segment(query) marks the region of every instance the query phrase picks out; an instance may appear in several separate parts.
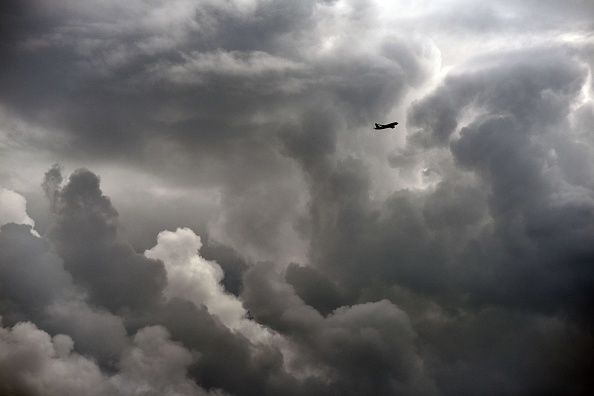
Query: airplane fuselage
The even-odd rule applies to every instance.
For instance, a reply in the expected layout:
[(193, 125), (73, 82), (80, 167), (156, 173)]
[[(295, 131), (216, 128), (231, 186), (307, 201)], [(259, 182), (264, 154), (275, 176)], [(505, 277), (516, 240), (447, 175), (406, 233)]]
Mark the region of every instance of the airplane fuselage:
[(378, 130), (392, 128), (390, 129), (394, 129), (396, 125), (398, 125), (397, 121), (392, 123), (388, 124), (381, 124), (375, 123), (374, 129)]

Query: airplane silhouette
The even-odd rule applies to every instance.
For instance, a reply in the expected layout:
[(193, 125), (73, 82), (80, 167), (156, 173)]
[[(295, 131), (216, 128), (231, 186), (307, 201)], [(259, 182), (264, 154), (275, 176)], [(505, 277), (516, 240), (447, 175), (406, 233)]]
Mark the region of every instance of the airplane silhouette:
[(381, 124), (375, 123), (375, 125), (374, 129), (378, 130), (382, 129), (393, 128), (391, 129), (395, 128), (396, 125), (398, 125), (398, 122), (391, 122), (393, 123), (385, 124)]

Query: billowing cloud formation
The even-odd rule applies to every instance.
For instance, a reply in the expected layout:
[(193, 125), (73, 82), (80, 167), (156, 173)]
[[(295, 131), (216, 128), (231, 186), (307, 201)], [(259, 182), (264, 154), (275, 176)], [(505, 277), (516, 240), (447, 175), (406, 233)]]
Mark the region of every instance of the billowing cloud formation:
[[(582, 261), (591, 255), (590, 242), (594, 217), (594, 195), (592, 189), (594, 163), (591, 148), (580, 143), (580, 132), (571, 127), (572, 113), (588, 77), (589, 69), (575, 59), (568, 50), (547, 48), (478, 60), (468, 65), (469, 71), (459, 75), (453, 74), (436, 91), (413, 108), (411, 123), (423, 129), (411, 139), (426, 144), (449, 144), (453, 158), (464, 169), (472, 170), (490, 189), (488, 201), (493, 230), (481, 240), (482, 248), (466, 250), (469, 260), (481, 262), (493, 272), (492, 279), (473, 280), (482, 287), (481, 298), (508, 300), (513, 304), (532, 304), (545, 310), (568, 303), (574, 308), (589, 305), (592, 287)], [(462, 111), (477, 114), (467, 119), (466, 125), (457, 126)], [(496, 244), (504, 250), (492, 256)], [(450, 139), (457, 128), (460, 138)]]
[(73, 395), (83, 393), (93, 395), (100, 395), (109, 394), (113, 391), (105, 380), (96, 364), (80, 355), (72, 353), (73, 343), (70, 337), (62, 335), (57, 335), (53, 338), (28, 321), (15, 325), (12, 329), (0, 328), (0, 345), (2, 346), (0, 354), (0, 364), (2, 376), (1, 387), (3, 394), (24, 394)]
[[(14, 363), (5, 382), (7, 391), (41, 394), (45, 388), (64, 394), (76, 394), (79, 385), (61, 382), (53, 377), (62, 366), (69, 365), (88, 371), (97, 383), (97, 394), (206, 394), (197, 383), (197, 378), (216, 394), (224, 394), (215, 388), (228, 387), (235, 392), (251, 382), (255, 392), (277, 393), (267, 388), (290, 386), (282, 383), (278, 385), (267, 384), (266, 372), (282, 376), (282, 356), (273, 344), (253, 346), (241, 333), (258, 338), (267, 337), (268, 332), (242, 316), (245, 312), (237, 300), (224, 292), (217, 282), (221, 278), (192, 279), (195, 287), (211, 286), (213, 292), (226, 299), (231, 309), (216, 310), (224, 306), (211, 299), (198, 300), (191, 294), (184, 294), (173, 269), (171, 283), (165, 290), (178, 290), (183, 292), (169, 296), (161, 290), (152, 296), (153, 290), (140, 288), (137, 292), (144, 293), (144, 304), (115, 305), (111, 298), (93, 293), (92, 279), (65, 264), (69, 261), (56, 253), (72, 251), (82, 244), (97, 244), (106, 250), (124, 241), (115, 242), (111, 239), (93, 239), (107, 230), (107, 235), (117, 231), (117, 215), (99, 189), (97, 177), (89, 171), (79, 170), (57, 193), (57, 211), (49, 240), (32, 235), (26, 225), (7, 224), (0, 230), (0, 301), (5, 322), (14, 327), (13, 331), (24, 329), (33, 334), (31, 350), (22, 353), (37, 356), (41, 362), (29, 359), (32, 366)], [(188, 264), (191, 269), (204, 271), (219, 266), (197, 256), (198, 237), (186, 228), (187, 241), (178, 241), (179, 248), (189, 241), (185, 249), (190, 263), (178, 262), (172, 264)], [(120, 288), (116, 283), (135, 282), (134, 272), (112, 272), (107, 266), (100, 287)], [(66, 354), (67, 362), (56, 361), (49, 334), (55, 334), (61, 340), (67, 339), (70, 352), (74, 340), (75, 355)], [(54, 239), (57, 231), (67, 227), (73, 221), (95, 230), (74, 239)], [(116, 248), (106, 257), (125, 267), (129, 262), (131, 248)], [(153, 265), (163, 266), (162, 262), (139, 256), (149, 272)], [(168, 343), (169, 331), (190, 349)], [(76, 178), (83, 174), (90, 183), (82, 186)], [(75, 186), (81, 195), (69, 196), (70, 202), (65, 197)], [(220, 321), (208, 313), (203, 303), (207, 304)], [(4, 364), (20, 360), (7, 355)], [(107, 259), (98, 257), (95, 265), (102, 265)], [(227, 351), (224, 357), (219, 354), (222, 347)], [(237, 366), (245, 369), (246, 373), (237, 372)], [(159, 247), (166, 250), (169, 246), (164, 242)], [(45, 330), (24, 321), (33, 321)], [(76, 210), (65, 210), (70, 203)], [(170, 330), (158, 326), (152, 331), (155, 325), (166, 325)], [(38, 378), (37, 382), (28, 380), (29, 376)], [(235, 383), (225, 383), (235, 376)], [(191, 260), (198, 261), (193, 268)], [(230, 366), (227, 359), (236, 362)], [(91, 265), (84, 261), (79, 265)]]
[(50, 237), (58, 253), (64, 260), (64, 266), (90, 293), (91, 300), (114, 310), (149, 305), (158, 299), (165, 282), (165, 277), (162, 263), (148, 259), (134, 251), (130, 245), (118, 238), (117, 223), (117, 213), (106, 196), (102, 195), (97, 175), (83, 169), (74, 173), (61, 191), (56, 194), (56, 223), (50, 231)]
[[(591, 304), (594, 300), (594, 82), (594, 7), (586, 1), (504, 1), (488, 3), (469, 1), (282, 0), (60, 1), (4, 1), (0, 6), (0, 203), (0, 347), (0, 392), (9, 394), (354, 395), (590, 394), (593, 384)], [(370, 131), (373, 122), (400, 121), (395, 131)], [(95, 386), (81, 389), (79, 379)]]
[(255, 268), (246, 274), (246, 290), (243, 297), (257, 319), (298, 343), (301, 353), (310, 358), (318, 375), (334, 381), (333, 387), (342, 394), (433, 394), (435, 390), (430, 381), (425, 377), (422, 359), (415, 350), (414, 341), (416, 336), (406, 313), (386, 300), (340, 308), (327, 317), (323, 317), (313, 308), (303, 303), (287, 284), (271, 275), (272, 268), (263, 265)]
[(52, 337), (29, 322), (21, 322), (10, 328), (0, 328), (0, 377), (0, 389), (3, 394), (32, 395), (99, 395), (103, 396), (124, 395), (180, 395), (189, 396), (224, 395), (220, 392), (209, 393), (200, 388), (186, 376), (188, 367), (194, 359), (191, 353), (179, 345), (170, 341), (167, 331), (158, 326), (148, 327), (139, 331), (133, 338), (133, 345), (125, 351), (119, 364), (120, 371), (111, 377), (103, 373), (94, 361), (74, 352), (72, 339), (65, 335), (59, 334)]
[(197, 306), (206, 306), (209, 312), (221, 320), (223, 324), (233, 330), (239, 331), (254, 342), (263, 341), (272, 334), (246, 318), (247, 312), (243, 307), (240, 300), (225, 292), (221, 284), (224, 274), (220, 266), (215, 262), (206, 260), (197, 254), (202, 246), (201, 239), (191, 229), (183, 228), (174, 232), (166, 231), (159, 233), (156, 246), (145, 252), (145, 257), (160, 260), (164, 263), (167, 276), (167, 284), (163, 294), (169, 299), (179, 298), (189, 300)]

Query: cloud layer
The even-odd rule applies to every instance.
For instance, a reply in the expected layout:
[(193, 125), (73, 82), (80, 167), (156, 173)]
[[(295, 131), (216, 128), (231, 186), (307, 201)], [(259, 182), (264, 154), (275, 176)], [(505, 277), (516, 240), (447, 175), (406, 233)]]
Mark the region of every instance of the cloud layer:
[[(358, 395), (587, 394), (592, 386), (593, 323), (589, 311), (594, 299), (594, 82), (594, 8), (587, 2), (542, 1), (478, 3), (465, 0), (382, 2), (378, 1), (196, 0), (105, 2), (26, 0), (0, 4), (0, 333), (0, 395)], [(397, 131), (371, 132), (373, 122), (399, 120)]]

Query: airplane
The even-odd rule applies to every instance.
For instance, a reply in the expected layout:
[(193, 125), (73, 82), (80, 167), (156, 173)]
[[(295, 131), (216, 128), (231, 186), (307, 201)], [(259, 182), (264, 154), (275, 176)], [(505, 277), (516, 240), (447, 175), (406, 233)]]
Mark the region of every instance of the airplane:
[(393, 128), (391, 129), (395, 128), (396, 125), (398, 125), (398, 122), (391, 122), (393, 123), (385, 124), (381, 124), (375, 123), (375, 125), (374, 129), (378, 130), (382, 129)]

